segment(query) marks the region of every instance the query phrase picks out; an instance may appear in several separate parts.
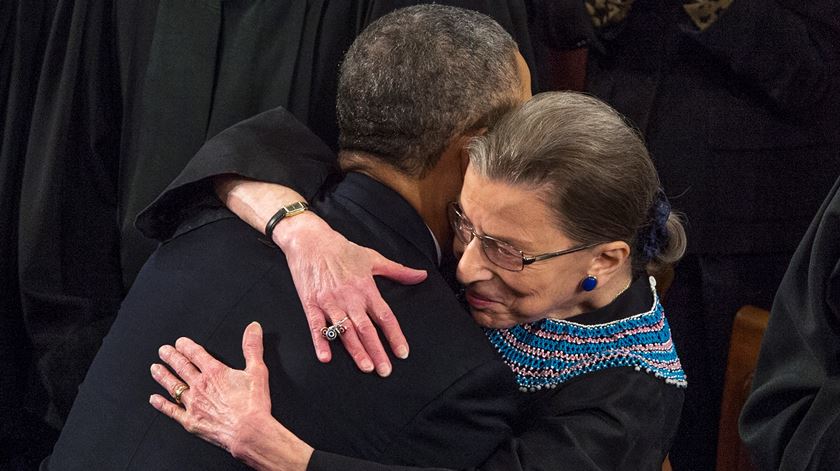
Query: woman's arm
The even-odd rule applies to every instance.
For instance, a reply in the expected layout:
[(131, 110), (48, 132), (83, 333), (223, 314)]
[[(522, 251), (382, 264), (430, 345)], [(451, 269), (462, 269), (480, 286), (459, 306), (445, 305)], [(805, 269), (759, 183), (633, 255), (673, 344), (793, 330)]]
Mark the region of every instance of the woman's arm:
[[(523, 471), (551, 469), (590, 470), (660, 470), (675, 435), (683, 400), (683, 390), (649, 374), (627, 368), (610, 368), (582, 376), (553, 391), (538, 394), (533, 404), (534, 408), (517, 435), (503, 442), (481, 466), (463, 471)], [(327, 471), (337, 469), (352, 471), (431, 471), (439, 469), (406, 466), (386, 465), (315, 450), (311, 456), (307, 471)]]
[[(314, 212), (306, 211), (299, 215), (281, 220), (272, 233), (272, 240), (285, 254), (308, 321), (313, 342), (319, 361), (328, 362), (332, 358), (329, 343), (320, 332), (328, 323), (333, 324), (347, 316), (354, 326), (339, 337), (361, 371), (370, 372), (374, 370), (383, 377), (391, 373), (392, 366), (378, 335), (376, 325), (381, 329), (391, 349), (398, 358), (407, 358), (409, 351), (408, 344), (392, 311), (382, 298), (372, 276), (383, 276), (403, 284), (417, 284), (426, 278), (426, 271), (410, 269), (387, 259), (375, 251), (352, 243), (335, 231)], [(298, 201), (304, 201), (303, 197), (292, 189), (275, 184), (250, 180), (230, 175), (223, 175), (214, 179), (216, 192), (224, 204), (252, 227), (261, 231), (277, 209)]]
[[(679, 418), (684, 391), (651, 375), (627, 367), (601, 370), (570, 381), (560, 389), (535, 396), (532, 417), (518, 435), (502, 443), (476, 471), (521, 471), (551, 468), (561, 463), (570, 469), (583, 470), (630, 469), (658, 469), (669, 450)], [(350, 471), (441, 471), (441, 468), (430, 468), (390, 465), (314, 450), (272, 417), (267, 368), (262, 358), (262, 329), (256, 322), (247, 327), (243, 336), (243, 353), (247, 362), (244, 370), (234, 370), (217, 361), (200, 346), (187, 338), (178, 339), (175, 346), (161, 346), (160, 357), (191, 387), (180, 396), (183, 408), (159, 395), (151, 395), (150, 402), (154, 407), (180, 424), (188, 431), (230, 452), (235, 457), (258, 470), (295, 471), (326, 471), (338, 469)], [(171, 394), (182, 381), (162, 365), (152, 365), (152, 377)]]
[[(314, 196), (325, 182), (339, 174), (335, 154), (286, 110), (276, 108), (234, 125), (208, 141), (193, 158), (178, 178), (137, 218), (137, 227), (148, 237), (162, 241), (172, 237), (181, 223), (209, 207), (220, 207), (222, 202), (262, 234), (267, 221), (279, 208)], [(392, 263), (375, 252), (350, 244), (313, 213), (306, 212), (301, 215), (281, 221), (273, 232), (273, 240), (285, 253), (308, 318), (312, 337), (319, 359), (325, 362), (331, 359), (329, 344), (319, 333), (327, 321), (336, 322), (348, 316), (353, 328), (342, 340), (359, 367), (368, 372), (375, 370), (386, 376), (392, 368), (373, 324), (379, 325), (396, 355), (402, 358), (408, 354), (408, 346), (392, 313), (379, 294), (372, 277), (378, 274), (403, 283), (417, 283), (425, 279), (425, 272), (411, 269)]]

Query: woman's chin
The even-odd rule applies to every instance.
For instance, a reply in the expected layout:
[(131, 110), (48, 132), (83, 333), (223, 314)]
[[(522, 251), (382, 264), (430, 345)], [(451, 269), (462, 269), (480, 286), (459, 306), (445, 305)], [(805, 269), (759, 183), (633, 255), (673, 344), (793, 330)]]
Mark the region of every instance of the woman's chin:
[(471, 307), (470, 312), (475, 322), (482, 327), (496, 329), (505, 329), (517, 325), (517, 322), (505, 315), (496, 313), (489, 312), (485, 310), (481, 310)]

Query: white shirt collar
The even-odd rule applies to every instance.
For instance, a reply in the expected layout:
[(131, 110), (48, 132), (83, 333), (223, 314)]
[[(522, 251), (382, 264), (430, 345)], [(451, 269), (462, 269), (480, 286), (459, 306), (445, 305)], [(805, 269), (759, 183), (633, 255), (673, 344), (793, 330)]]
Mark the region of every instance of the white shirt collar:
[(435, 247), (437, 259), (437, 263), (439, 267), (442, 261), (442, 253), (441, 248), (432, 230), (427, 226), (426, 226), (430, 233), (432, 237)]

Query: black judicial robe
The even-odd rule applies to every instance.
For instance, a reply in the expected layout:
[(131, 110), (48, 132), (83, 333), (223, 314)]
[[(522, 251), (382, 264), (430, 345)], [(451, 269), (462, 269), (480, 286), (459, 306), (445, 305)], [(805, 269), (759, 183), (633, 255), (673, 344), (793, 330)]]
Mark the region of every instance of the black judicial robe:
[[(559, 385), (553, 390), (521, 394), (533, 396), (526, 420), (516, 431), (516, 436), (509, 439), (478, 467), (470, 470), (500, 471), (563, 469), (578, 470), (660, 470), (677, 429), (683, 400), (683, 390), (649, 374), (630, 367), (609, 368), (580, 376)], [(585, 325), (608, 323), (650, 309), (653, 297), (647, 280), (643, 277), (634, 281), (630, 288), (609, 305), (597, 310), (573, 317), (567, 320)], [(349, 471), (421, 471), (417, 468), (374, 463), (316, 449), (308, 466), (308, 471), (344, 470)], [(453, 462), (447, 468), (458, 468)]]
[[(627, 367), (607, 369), (578, 377), (553, 390), (524, 394), (523, 415), (509, 437), (478, 468), (503, 471), (553, 469), (561, 464), (575, 470), (658, 470), (671, 445), (679, 419), (684, 391), (649, 374)], [(227, 213), (213, 192), (209, 176), (231, 173), (293, 187), (309, 199), (316, 198), (320, 183), (338, 177), (333, 154), (322, 152), (316, 142), (300, 138), (300, 130), (294, 119), (285, 110), (278, 108), (256, 116), (225, 130), (205, 145), (170, 186), (138, 219), (138, 227), (147, 235), (164, 240), (218, 217), (218, 212)], [(571, 319), (583, 324), (600, 324), (648, 310), (652, 302), (650, 288), (646, 280), (641, 279), (609, 306)], [(400, 466), (359, 460), (358, 453), (337, 453), (313, 444), (318, 449), (310, 464), (310, 470), (400, 470)], [(428, 339), (406, 333), (413, 350), (415, 343), (424, 344)], [(447, 469), (464, 467), (453, 461), (438, 464)], [(297, 434), (296, 424), (286, 423)], [(402, 362), (395, 362), (395, 371), (402, 367)], [(374, 211), (379, 202), (370, 202)]]
[[(334, 101), (339, 60), (360, 29), (392, 9), (422, 2), (365, 0), (353, 1), (297, 0), (292, 2), (219, 0), (16, 0), (0, 2), (0, 100), (3, 116), (0, 162), (0, 309), (0, 351), (14, 373), (0, 383), (3, 425), (8, 414), (16, 414), (22, 397), (55, 428), (61, 427), (85, 372), (136, 273), (156, 245), (134, 231), (134, 218), (180, 171), (205, 140), (231, 124), (275, 106), (285, 106), (329, 144), (336, 141)], [(517, 0), (442, 1), (487, 12), (511, 32), (530, 61), (530, 52), (524, 6)]]
[(840, 466), (840, 178), (814, 219), (793, 258), (775, 299), (763, 341), (751, 393), (743, 409), (740, 421), (740, 433), (751, 451), (755, 463), (762, 469), (799, 470), (831, 470)]

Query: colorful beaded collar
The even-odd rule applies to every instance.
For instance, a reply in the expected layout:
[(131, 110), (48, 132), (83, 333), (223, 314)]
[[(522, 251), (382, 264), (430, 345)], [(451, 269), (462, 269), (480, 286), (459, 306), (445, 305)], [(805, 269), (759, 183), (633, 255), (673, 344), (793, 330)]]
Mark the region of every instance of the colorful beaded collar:
[(544, 319), (530, 324), (523, 324), (507, 329), (485, 329), (485, 333), (515, 374), (521, 390), (530, 391), (551, 388), (580, 375), (612, 367), (634, 367), (638, 371), (644, 371), (662, 379), (668, 383), (683, 387), (688, 384), (672, 341), (667, 321), (655, 290), (655, 281), (651, 276), (650, 283), (654, 301), (649, 311), (608, 323), (595, 325), (585, 325), (563, 320)]

